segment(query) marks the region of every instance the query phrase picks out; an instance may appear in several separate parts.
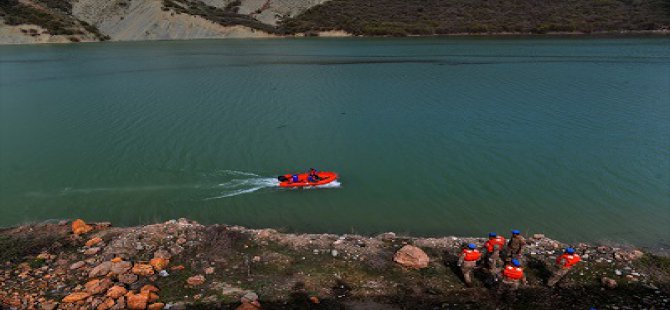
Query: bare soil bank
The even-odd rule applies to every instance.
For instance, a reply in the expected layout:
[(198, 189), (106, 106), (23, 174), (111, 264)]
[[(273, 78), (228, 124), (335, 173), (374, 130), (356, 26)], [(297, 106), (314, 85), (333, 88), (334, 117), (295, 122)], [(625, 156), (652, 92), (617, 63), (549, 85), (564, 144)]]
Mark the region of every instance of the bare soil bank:
[[(27, 309), (112, 309), (133, 308), (138, 309), (231, 308), (254, 309), (251, 301), (265, 309), (331, 309), (516, 308), (550, 309), (563, 308), (668, 308), (670, 295), (670, 259), (637, 250), (585, 244), (572, 244), (584, 260), (555, 289), (549, 289), (544, 285), (553, 267), (552, 263), (565, 245), (542, 235), (531, 236), (525, 252), (526, 270), (530, 285), (521, 288), (516, 295), (499, 295), (483, 270), (477, 270), (474, 288), (465, 288), (456, 264), (457, 256), (464, 243), (472, 242), (482, 245), (484, 238), (415, 238), (387, 233), (372, 237), (352, 235), (314, 234), (285, 234), (272, 229), (255, 230), (237, 226), (217, 225), (204, 226), (184, 218), (158, 224), (134, 227), (112, 227), (110, 223), (85, 224), (81, 222), (46, 223), (7, 228), (0, 231), (0, 301), (3, 307)], [(394, 253), (407, 244), (419, 247), (431, 258), (426, 268), (409, 269), (393, 261)], [(601, 285), (603, 276), (617, 281), (616, 288)]]

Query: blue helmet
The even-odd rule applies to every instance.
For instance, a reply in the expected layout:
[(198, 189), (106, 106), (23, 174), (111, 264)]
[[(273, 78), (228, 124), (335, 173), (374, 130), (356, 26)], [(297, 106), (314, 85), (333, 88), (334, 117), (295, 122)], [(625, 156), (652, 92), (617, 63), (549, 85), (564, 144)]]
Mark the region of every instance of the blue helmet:
[(491, 238), (493, 238), (497, 237), (497, 234), (495, 232), (491, 232), (487, 235)]
[(568, 254), (573, 254), (575, 253), (575, 249), (571, 247), (569, 247), (565, 249), (565, 252)]
[(519, 235), (520, 233), (520, 231), (515, 229), (516, 230), (512, 230), (512, 234), (515, 235)]
[(468, 248), (472, 249), (476, 249), (476, 245), (472, 243), (469, 243), (468, 246)]
[(519, 260), (517, 259), (512, 259), (511, 262), (514, 266), (519, 267), (521, 266), (521, 264)]

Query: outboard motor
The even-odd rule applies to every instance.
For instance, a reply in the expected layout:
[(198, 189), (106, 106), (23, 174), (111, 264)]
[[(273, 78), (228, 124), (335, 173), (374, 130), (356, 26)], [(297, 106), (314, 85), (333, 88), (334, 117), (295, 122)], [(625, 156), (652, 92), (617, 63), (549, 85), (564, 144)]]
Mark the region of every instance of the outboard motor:
[(277, 177), (280, 182), (284, 182), (289, 181), (289, 180), (290, 179), (285, 176), (282, 175)]

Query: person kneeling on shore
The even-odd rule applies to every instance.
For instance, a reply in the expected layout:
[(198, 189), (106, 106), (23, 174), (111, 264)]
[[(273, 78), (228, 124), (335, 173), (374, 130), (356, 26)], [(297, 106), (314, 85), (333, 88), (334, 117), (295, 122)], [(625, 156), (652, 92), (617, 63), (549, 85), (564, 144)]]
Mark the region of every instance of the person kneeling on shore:
[(459, 260), (457, 266), (461, 267), (465, 283), (468, 287), (472, 287), (472, 277), (473, 271), (476, 266), (477, 261), (479, 261), (481, 257), (481, 253), (476, 249), (476, 244), (470, 243), (467, 248), (463, 249), (459, 257)]
[(503, 271), (503, 279), (502, 283), (504, 289), (515, 290), (519, 289), (520, 283), (527, 285), (527, 280), (524, 273), (523, 268), (521, 268), (521, 264), (519, 260), (515, 259), (512, 259), (510, 264), (505, 267)]
[(567, 275), (574, 265), (581, 261), (580, 255), (575, 254), (575, 248), (569, 247), (565, 249), (563, 254), (557, 258), (556, 263), (558, 269), (554, 272), (546, 284), (550, 287), (554, 287), (565, 275)]

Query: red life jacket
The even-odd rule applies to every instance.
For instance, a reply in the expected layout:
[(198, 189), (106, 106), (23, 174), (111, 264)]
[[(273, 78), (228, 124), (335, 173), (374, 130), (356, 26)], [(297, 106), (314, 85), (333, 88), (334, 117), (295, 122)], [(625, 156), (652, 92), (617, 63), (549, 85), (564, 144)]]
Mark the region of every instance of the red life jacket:
[(565, 253), (558, 257), (556, 263), (560, 265), (562, 260), (565, 260), (565, 263), (560, 267), (565, 268), (570, 268), (577, 264), (582, 259), (576, 254), (569, 254)]
[(477, 250), (464, 249), (462, 252), (462, 256), (463, 254), (465, 255), (464, 260), (467, 261), (476, 261), (480, 259), (481, 255), (481, 253)]
[(500, 236), (496, 236), (495, 238), (487, 240), (485, 244), (486, 247), (488, 252), (491, 253), (494, 251), (494, 246), (498, 244), (498, 250), (502, 250), (504, 248), (506, 241), (504, 237)]
[(519, 267), (515, 267), (511, 265), (507, 265), (504, 270), (503, 274), (506, 279), (517, 281), (523, 278), (524, 273), (523, 272), (523, 268)]

